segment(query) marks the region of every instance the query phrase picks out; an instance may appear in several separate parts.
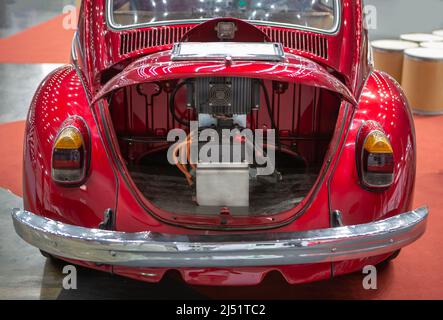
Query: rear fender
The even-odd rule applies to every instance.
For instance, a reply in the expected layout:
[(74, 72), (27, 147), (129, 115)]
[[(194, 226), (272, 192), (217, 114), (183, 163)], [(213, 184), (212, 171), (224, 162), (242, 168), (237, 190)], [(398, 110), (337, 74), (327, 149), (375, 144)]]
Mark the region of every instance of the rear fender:
[[(328, 182), (330, 197), (330, 212), (338, 209), (342, 212), (343, 224), (348, 225), (359, 224), (377, 220), (411, 210), (415, 180), (416, 164), (416, 156), (415, 133), (412, 115), (406, 98), (398, 83), (385, 73), (373, 72), (369, 78), (362, 92), (347, 139), (333, 174)], [(376, 192), (367, 190), (361, 186), (357, 170), (356, 153), (356, 143), (359, 130), (363, 123), (370, 120), (378, 122), (391, 142), (394, 151), (395, 171), (394, 183), (386, 190)]]
[[(26, 123), (24, 146), (24, 156), (23, 193), (25, 209), (46, 217), (66, 223), (88, 227), (97, 227), (103, 219), (104, 211), (109, 208), (116, 210), (117, 184), (115, 175), (102, 143), (99, 131), (89, 105), (89, 98), (84, 86), (75, 69), (72, 65), (66, 65), (55, 70), (42, 81), (32, 101)], [(89, 128), (91, 140), (91, 154), (87, 178), (82, 186), (70, 187), (59, 185), (52, 180), (51, 173), (51, 160), (53, 144), (60, 129), (65, 121), (72, 116), (81, 117)]]

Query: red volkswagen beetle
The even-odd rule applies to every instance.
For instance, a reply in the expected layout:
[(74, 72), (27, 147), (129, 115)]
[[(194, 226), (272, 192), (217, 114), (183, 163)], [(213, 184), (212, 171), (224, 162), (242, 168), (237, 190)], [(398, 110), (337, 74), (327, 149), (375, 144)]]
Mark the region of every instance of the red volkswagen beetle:
[(186, 283), (201, 285), (257, 285), (270, 271), (278, 271), (291, 284), (320, 280), (356, 271), (394, 257), (401, 248), (416, 240), (425, 232), (428, 208), (412, 208), (416, 166), (416, 149), (413, 119), (406, 99), (400, 87), (391, 77), (372, 68), (367, 33), (363, 26), (362, 0), (83, 0), (78, 29), (72, 44), (72, 63), (53, 71), (38, 87), (28, 115), (24, 144), (24, 210), (14, 210), (12, 215), (17, 234), (46, 254), (76, 264), (149, 282), (158, 282), (168, 270), (178, 270)]

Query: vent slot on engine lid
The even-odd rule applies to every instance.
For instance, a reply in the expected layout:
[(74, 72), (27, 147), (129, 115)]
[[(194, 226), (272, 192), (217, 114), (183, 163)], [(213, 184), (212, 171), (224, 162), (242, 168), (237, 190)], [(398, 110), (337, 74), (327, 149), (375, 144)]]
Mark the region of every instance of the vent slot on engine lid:
[(311, 54), (319, 58), (323, 59), (328, 60), (328, 52), (329, 48), (328, 41), (327, 37), (319, 35), (292, 29), (284, 29), (272, 27), (267, 27), (261, 26), (259, 27), (273, 42), (282, 43), (284, 47), (298, 51)]
[(124, 55), (149, 48), (153, 48), (158, 46), (171, 45), (180, 41), (180, 40), (193, 26), (163, 26), (161, 27), (155, 27), (144, 30), (130, 30), (120, 34), (120, 55)]

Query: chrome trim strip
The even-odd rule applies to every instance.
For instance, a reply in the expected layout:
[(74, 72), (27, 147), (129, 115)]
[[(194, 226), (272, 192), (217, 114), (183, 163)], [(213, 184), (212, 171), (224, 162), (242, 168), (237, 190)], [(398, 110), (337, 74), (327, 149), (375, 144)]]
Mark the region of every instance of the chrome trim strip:
[(26, 211), (15, 209), (12, 214), (15, 229), (19, 236), (29, 243), (53, 255), (78, 260), (88, 261), (105, 264), (133, 267), (161, 267), (170, 268), (193, 267), (228, 267), (290, 265), (340, 261), (360, 258), (392, 252), (417, 240), (425, 232), (428, 214), (428, 209), (424, 207), (419, 209), (376, 222), (358, 225), (290, 233), (233, 234), (225, 235), (171, 235), (148, 232), (129, 233), (92, 229), (69, 225), (42, 217)]
[(78, 35), (76, 31), (75, 33), (72, 40), (71, 45), (71, 57), (73, 61), (73, 62), (77, 62), (78, 60), (78, 59), (75, 46), (76, 44), (77, 35)]
[(79, 38), (78, 33), (78, 31), (77, 30), (74, 34), (71, 44), (71, 57), (74, 62), (78, 62), (77, 47), (79, 51), (82, 59), (84, 59), (84, 55), (81, 47)]
[[(113, 0), (107, 0), (106, 11), (106, 16), (105, 20), (107, 25), (111, 30), (118, 31), (123, 31), (127, 30), (151, 27), (157, 27), (184, 24), (199, 24), (211, 20), (210, 18), (206, 19), (195, 19), (177, 20), (167, 21), (151, 22), (136, 24), (121, 26), (116, 25), (113, 20), (111, 5)], [(334, 36), (339, 33), (342, 21), (343, 10), (342, 9), (341, 1), (335, 0), (336, 11), (335, 14), (337, 15), (333, 29), (327, 30), (307, 27), (299, 25), (275, 22), (268, 22), (257, 20), (243, 20), (257, 26), (278, 27), (293, 29), (311, 32), (315, 32), (321, 34)]]

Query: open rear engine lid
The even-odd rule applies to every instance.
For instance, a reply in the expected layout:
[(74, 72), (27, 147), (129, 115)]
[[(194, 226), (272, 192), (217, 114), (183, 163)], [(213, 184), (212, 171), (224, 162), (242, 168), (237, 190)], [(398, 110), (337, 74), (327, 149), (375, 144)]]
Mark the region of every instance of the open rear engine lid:
[(94, 97), (94, 103), (114, 91), (124, 87), (141, 83), (177, 79), (182, 79), (200, 77), (244, 77), (282, 81), (292, 83), (297, 83), (322, 88), (337, 93), (345, 100), (355, 105), (356, 101), (353, 95), (345, 85), (320, 65), (308, 59), (291, 54), (286, 54), (284, 60), (275, 62), (266, 61), (219, 59), (207, 60), (174, 60), (173, 52), (169, 50), (141, 58), (129, 65), (119, 74), (108, 82)]

